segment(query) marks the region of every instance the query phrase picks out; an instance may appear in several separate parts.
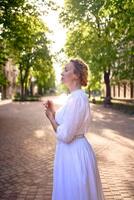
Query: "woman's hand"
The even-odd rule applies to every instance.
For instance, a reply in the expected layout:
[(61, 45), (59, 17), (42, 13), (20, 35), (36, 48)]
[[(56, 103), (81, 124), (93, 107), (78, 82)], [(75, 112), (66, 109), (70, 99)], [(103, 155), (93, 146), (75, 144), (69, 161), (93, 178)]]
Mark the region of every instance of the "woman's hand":
[(52, 112), (48, 107), (48, 110), (47, 108), (45, 112), (47, 117), (50, 121), (54, 119), (54, 117)]
[(44, 103), (42, 104), (45, 106), (45, 110), (46, 116), (50, 119), (54, 118), (55, 116), (55, 111), (53, 102), (49, 100), (48, 100)]
[(55, 120), (55, 111), (53, 102), (49, 100), (48, 100), (42, 104), (45, 106), (45, 111), (46, 115), (50, 121), (55, 132), (56, 132), (58, 125)]
[(55, 116), (55, 109), (53, 101), (48, 100), (48, 108), (50, 109), (54, 116)]

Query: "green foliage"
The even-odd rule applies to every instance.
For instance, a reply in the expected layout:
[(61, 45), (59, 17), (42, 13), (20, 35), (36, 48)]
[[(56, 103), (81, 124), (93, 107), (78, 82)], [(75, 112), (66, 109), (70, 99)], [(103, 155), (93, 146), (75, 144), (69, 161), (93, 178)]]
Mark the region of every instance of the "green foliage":
[[(33, 74), (36, 79), (37, 85), (38, 83), (39, 88), (43, 88), (44, 92), (50, 88), (54, 88), (55, 86), (55, 73), (53, 67), (52, 69), (52, 65), (50, 62), (50, 65), (49, 65), (42, 60), (42, 62), (40, 66), (40, 70), (37, 70), (35, 67), (35, 71), (34, 69)], [(39, 65), (38, 66), (39, 68)]]
[(123, 0), (125, 1), (115, 0), (117, 1), (112, 1), (106, 2), (103, 8), (100, 13), (103, 18), (107, 18), (106, 28), (105, 28), (108, 33), (111, 37), (114, 43), (114, 45), (117, 51), (116, 56), (117, 56), (113, 72), (113, 76), (117, 79), (119, 80), (124, 79), (133, 80), (134, 78), (134, 64), (133, 66), (134, 60), (134, 45), (133, 38), (134, 28), (133, 24), (134, 18), (134, 1), (132, 0)]
[[(123, 79), (134, 80), (134, 45), (133, 38), (134, 28), (133, 24), (134, 18), (134, 0), (122, 0), (124, 1), (116, 0), (105, 1), (103, 0), (97, 0), (93, 1), (89, 0), (65, 0), (65, 5), (60, 15), (62, 23), (68, 28), (68, 32), (66, 44), (65, 51), (69, 57), (76, 57), (78, 56), (85, 60), (88, 64), (91, 72), (92, 77), (91, 80), (95, 80), (99, 82), (102, 77), (102, 74), (106, 72), (111, 72), (111, 78), (117, 79), (119, 80)], [(94, 81), (90, 81), (93, 82), (92, 87), (94, 87)]]
[[(50, 41), (47, 39), (46, 34), (49, 31), (47, 27), (41, 20), (35, 4), (29, 4), (27, 0), (23, 0), (17, 1), (19, 0), (12, 1), (6, 0), (1, 3), (0, 1), (0, 19), (1, 29), (0, 36), (1, 40), (6, 42), (2, 44), (2, 49), (0, 53), (0, 63), (5, 64), (6, 59), (10, 57), (13, 61), (19, 68), (20, 73), (19, 76), (19, 80), (21, 84), (22, 92), (22, 97), (24, 94), (24, 86), (26, 90), (29, 84), (29, 77), (31, 77), (33, 70), (37, 79), (37, 83), (43, 87), (47, 84), (47, 87), (54, 85), (55, 78), (54, 73), (52, 66), (52, 55), (50, 55), (49, 47)], [(46, 3), (48, 7), (52, 3), (50, 1)], [(8, 49), (8, 52), (6, 57), (5, 49)], [(48, 76), (51, 76), (51, 81), (49, 80)]]
[(7, 81), (1, 69), (0, 72), (0, 86), (8, 84), (7, 83)]

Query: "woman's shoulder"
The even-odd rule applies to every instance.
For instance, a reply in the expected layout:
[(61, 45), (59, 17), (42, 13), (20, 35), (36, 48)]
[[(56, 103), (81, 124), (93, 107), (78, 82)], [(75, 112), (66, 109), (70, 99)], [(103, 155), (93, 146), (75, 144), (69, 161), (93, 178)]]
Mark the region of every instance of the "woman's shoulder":
[(79, 90), (76, 90), (70, 93), (70, 98), (75, 100), (79, 100), (86, 101), (88, 100), (88, 97), (86, 93), (84, 93), (86, 92), (81, 89), (77, 89)]

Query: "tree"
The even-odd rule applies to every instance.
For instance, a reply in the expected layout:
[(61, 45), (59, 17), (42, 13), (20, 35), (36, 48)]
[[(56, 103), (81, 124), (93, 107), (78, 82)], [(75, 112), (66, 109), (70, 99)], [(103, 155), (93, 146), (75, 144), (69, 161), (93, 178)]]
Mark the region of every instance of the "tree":
[[(88, 64), (93, 78), (90, 78), (90, 80), (100, 82), (101, 76), (102, 78), (102, 73), (104, 74), (104, 78), (106, 86), (106, 95), (107, 97), (111, 96), (110, 91), (110, 84), (109, 80), (110, 72), (111, 67), (116, 57), (116, 50), (115, 50), (113, 45), (106, 36), (102, 37), (98, 36), (98, 31), (87, 25), (82, 23), (78, 26), (69, 32), (67, 39), (65, 50), (68, 55), (72, 57), (73, 56), (77, 57), (78, 56), (85, 60)], [(104, 41), (103, 37), (104, 38), (106, 39)]]
[(121, 1), (119, 0), (113, 1), (107, 1), (103, 7), (103, 8), (100, 13), (102, 17), (107, 19), (106, 30), (111, 37), (112, 39), (113, 37), (114, 44), (117, 50), (117, 53), (116, 66), (113, 71), (113, 75), (119, 80), (124, 79), (129, 79), (127, 80), (133, 79), (134, 75), (134, 69), (132, 64), (134, 57), (133, 58), (134, 50), (133, 35), (134, 27), (133, 29), (134, 11), (134, 1), (132, 0), (125, 0)]
[[(55, 87), (55, 77), (54, 68), (51, 66), (53, 65), (52, 60), (52, 56), (50, 54), (46, 45), (46, 41), (45, 43), (44, 38), (41, 38), (44, 40), (40, 41), (41, 48), (36, 49), (35, 54), (35, 55), (32, 66), (33, 71), (32, 75), (36, 78), (36, 82), (38, 85), (40, 94), (44, 93), (41, 91), (43, 90), (45, 92), (46, 90), (50, 88)], [(45, 56), (45, 60), (44, 58)]]
[[(46, 36), (48, 29), (44, 23), (43, 23), (39, 17), (39, 13), (37, 11), (36, 7), (30, 4), (26, 1), (10, 1), (6, 0), (1, 3), (2, 4), (1, 11), (2, 15), (1, 20), (2, 29), (1, 34), (1, 38), (6, 41), (6, 49), (10, 49), (9, 57), (12, 57), (13, 61), (18, 65), (20, 73), (21, 92), (22, 100), (26, 94), (31, 68), (37, 69), (40, 70), (37, 65), (38, 64), (38, 60), (45, 60), (45, 61), (52, 69), (52, 56), (50, 55), (49, 48), (49, 42)], [(45, 64), (43, 67), (46, 68)]]
[[(134, 3), (130, 0), (126, 1), (114, 0), (108, 1), (100, 0), (102, 1), (97, 0), (93, 1), (89, 0), (65, 0), (65, 4), (64, 9), (61, 14), (61, 18), (64, 25), (68, 27), (69, 31), (68, 37), (66, 45), (66, 52), (69, 54), (82, 57), (89, 65), (91, 71), (94, 75), (104, 73), (104, 81), (106, 85), (106, 96), (109, 100), (111, 96), (110, 91), (110, 77), (113, 76), (117, 78), (117, 76), (121, 78), (122, 75), (125, 74), (127, 78), (130, 78), (130, 72), (132, 75), (134, 72), (132, 64), (133, 56), (132, 28), (133, 18), (133, 10)], [(128, 71), (129, 73), (124, 73)]]
[[(51, 57), (48, 48), (49, 41), (47, 39), (45, 35), (45, 33), (47, 30), (47, 28), (37, 17), (33, 16), (26, 16), (27, 19), (23, 18), (19, 18), (17, 28), (21, 29), (16, 31), (14, 26), (11, 33), (10, 33), (14, 39), (9, 43), (14, 47), (13, 51), (17, 61), (18, 65), (19, 63), (20, 76), (21, 88), (22, 100), (26, 94), (27, 89), (28, 77), (30, 72), (30, 68), (38, 69), (39, 71), (38, 65), (36, 68), (36, 64), (38, 64), (38, 60), (40, 59), (44, 60), (49, 63), (51, 63)], [(22, 28), (25, 26), (25, 29)], [(25, 93), (24, 90), (24, 86), (25, 88)]]
[(3, 67), (6, 62), (8, 58), (7, 57), (8, 54), (6, 49), (4, 47), (5, 43), (4, 40), (0, 40), (1, 44), (0, 42), (0, 86), (5, 85), (3, 86), (7, 85), (7, 81), (4, 73)]

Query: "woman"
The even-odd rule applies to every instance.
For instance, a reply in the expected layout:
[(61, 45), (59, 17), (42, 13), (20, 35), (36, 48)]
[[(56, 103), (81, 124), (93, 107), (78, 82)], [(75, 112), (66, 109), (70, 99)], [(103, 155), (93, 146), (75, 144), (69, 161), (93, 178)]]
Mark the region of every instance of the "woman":
[(54, 165), (53, 190), (52, 200), (104, 200), (101, 184), (98, 170), (95, 155), (90, 144), (84, 136), (87, 132), (89, 127), (90, 115), (90, 109), (88, 99), (86, 94), (82, 91), (81, 86), (86, 86), (87, 83), (88, 71), (87, 65), (81, 60), (75, 59), (66, 64), (64, 70), (61, 75), (62, 77), (62, 81), (68, 88), (70, 92), (69, 96), (65, 105), (61, 108), (55, 113), (53, 102), (48, 100), (45, 104), (46, 115), (50, 121), (54, 130), (55, 130), (57, 141), (55, 158)]

